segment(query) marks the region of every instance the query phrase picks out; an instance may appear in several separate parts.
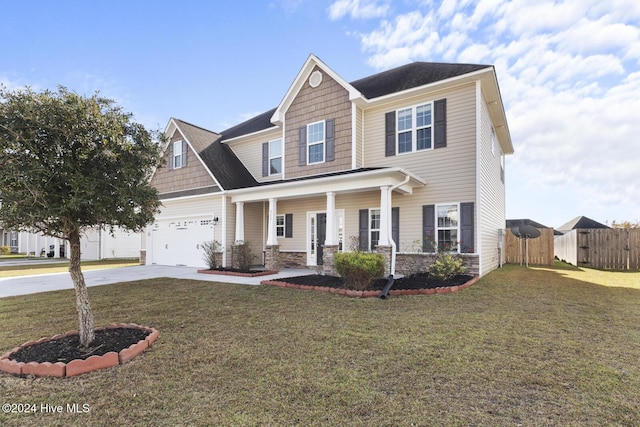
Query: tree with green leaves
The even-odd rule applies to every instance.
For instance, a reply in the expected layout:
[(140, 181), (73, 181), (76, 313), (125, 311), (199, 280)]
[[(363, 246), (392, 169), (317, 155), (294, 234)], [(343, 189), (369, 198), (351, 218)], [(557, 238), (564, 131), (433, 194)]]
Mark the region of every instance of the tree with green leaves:
[(146, 130), (144, 126), (134, 121), (132, 114), (125, 112), (111, 100), (95, 94), (90, 97), (81, 96), (61, 86), (55, 91), (34, 92), (30, 87), (11, 91), (0, 86), (0, 221), (5, 229), (39, 232), (47, 236), (68, 240), (70, 245), (69, 272), (74, 284), (79, 323), (80, 346), (88, 349), (95, 337), (93, 319), (88, 293), (80, 264), (81, 253), (80, 238), (89, 229), (99, 227), (113, 231), (116, 227), (135, 232), (140, 231), (154, 219), (160, 205), (157, 192), (149, 183), (150, 176), (161, 160), (159, 147), (160, 133)]

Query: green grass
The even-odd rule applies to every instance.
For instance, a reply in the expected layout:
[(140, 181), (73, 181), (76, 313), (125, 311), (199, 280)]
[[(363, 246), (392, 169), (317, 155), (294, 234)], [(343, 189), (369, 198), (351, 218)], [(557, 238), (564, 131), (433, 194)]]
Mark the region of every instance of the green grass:
[[(40, 264), (12, 266), (4, 265), (0, 262), (0, 278), (7, 277), (12, 277), (41, 274), (47, 274), (63, 272), (67, 272), (69, 263), (68, 260), (62, 259), (58, 262), (52, 262)], [(139, 260), (137, 259), (110, 259), (95, 261), (85, 261), (81, 263), (82, 270), (85, 271), (106, 268), (112, 268), (139, 265)]]
[[(156, 327), (161, 336), (153, 348), (124, 366), (68, 379), (20, 378), (0, 373), (0, 402), (64, 405), (71, 402), (90, 406), (88, 414), (0, 414), (0, 425), (21, 426), (183, 425), (420, 426), (565, 426), (640, 425), (640, 290), (606, 280), (608, 286), (597, 285), (599, 275), (618, 278), (617, 274), (554, 268), (529, 268), (508, 266), (487, 276), (469, 289), (453, 294), (372, 299), (351, 299), (329, 294), (278, 288), (160, 279), (89, 288), (97, 326), (113, 322), (134, 322)], [(75, 328), (75, 301), (72, 290), (0, 299), (0, 353), (25, 341)], [(625, 273), (633, 285), (640, 281), (640, 273)]]

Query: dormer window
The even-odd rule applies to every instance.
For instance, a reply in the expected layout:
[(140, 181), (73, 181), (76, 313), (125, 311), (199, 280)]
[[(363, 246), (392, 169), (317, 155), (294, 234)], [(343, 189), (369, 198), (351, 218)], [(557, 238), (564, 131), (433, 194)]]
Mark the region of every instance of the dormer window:
[(178, 169), (183, 167), (183, 149), (182, 151), (183, 142), (181, 141), (177, 141), (173, 143), (173, 157), (172, 161), (173, 169)]

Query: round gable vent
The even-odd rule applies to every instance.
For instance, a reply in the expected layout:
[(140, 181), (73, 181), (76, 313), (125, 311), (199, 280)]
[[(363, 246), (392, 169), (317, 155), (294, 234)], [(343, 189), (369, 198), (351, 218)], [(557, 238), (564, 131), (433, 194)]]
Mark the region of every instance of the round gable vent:
[(316, 88), (317, 87), (321, 84), (323, 77), (322, 73), (320, 71), (316, 70), (311, 75), (309, 79), (309, 84), (312, 88)]

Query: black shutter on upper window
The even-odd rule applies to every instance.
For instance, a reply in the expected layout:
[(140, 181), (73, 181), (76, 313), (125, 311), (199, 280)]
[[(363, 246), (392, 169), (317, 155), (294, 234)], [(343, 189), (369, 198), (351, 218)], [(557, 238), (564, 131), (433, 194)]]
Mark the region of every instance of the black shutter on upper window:
[(335, 123), (334, 119), (328, 119), (325, 123), (326, 130), (325, 141), (325, 161), (334, 161), (335, 141), (334, 133)]
[(385, 156), (396, 156), (396, 111), (385, 113)]
[(466, 253), (470, 253), (474, 252), (474, 202), (460, 203), (460, 232), (461, 230), (460, 242), (461, 252)]
[(392, 224), (392, 238), (395, 243), (397, 252), (399, 249), (399, 230), (400, 218), (399, 207), (393, 207), (392, 210), (391, 214)]
[(188, 145), (186, 141), (183, 141), (182, 144), (182, 167), (186, 167), (187, 165), (187, 161)]
[(306, 126), (304, 126), (299, 128), (299, 166), (305, 166), (306, 164), (307, 154), (306, 131), (307, 133)]
[(292, 238), (293, 236), (293, 214), (285, 214), (285, 238)]
[(172, 141), (169, 145), (168, 167), (169, 170), (173, 170), (174, 165), (173, 152), (173, 143)]
[(423, 241), (423, 252), (435, 252), (435, 248), (436, 236), (434, 235), (435, 231), (435, 205), (423, 205), (423, 231), (422, 235)]
[(359, 209), (359, 251), (369, 251), (369, 209)]
[(269, 175), (269, 144), (270, 143), (266, 142), (262, 144), (262, 176), (265, 177)]
[(447, 143), (446, 136), (446, 99), (442, 99), (440, 100), (434, 101), (434, 148), (441, 148), (446, 147)]

